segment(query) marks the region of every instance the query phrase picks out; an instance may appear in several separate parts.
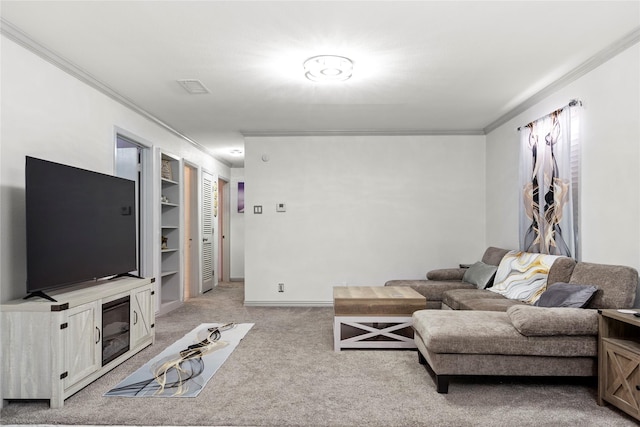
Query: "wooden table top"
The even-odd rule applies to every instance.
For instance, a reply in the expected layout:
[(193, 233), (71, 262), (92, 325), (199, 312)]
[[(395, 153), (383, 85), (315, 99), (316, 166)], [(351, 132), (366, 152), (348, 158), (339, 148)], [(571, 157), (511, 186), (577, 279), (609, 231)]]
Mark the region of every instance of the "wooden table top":
[(422, 295), (410, 287), (376, 286), (350, 286), (348, 287), (341, 286), (333, 288), (334, 302), (334, 310), (336, 315), (349, 316), (363, 315), (372, 316), (410, 316), (415, 311), (426, 308), (426, 298)]
[[(598, 312), (603, 316), (608, 317), (633, 325), (640, 327), (640, 317), (636, 317), (631, 313), (621, 312), (617, 309), (599, 309)], [(634, 308), (624, 311), (629, 311), (640, 312), (640, 308)]]

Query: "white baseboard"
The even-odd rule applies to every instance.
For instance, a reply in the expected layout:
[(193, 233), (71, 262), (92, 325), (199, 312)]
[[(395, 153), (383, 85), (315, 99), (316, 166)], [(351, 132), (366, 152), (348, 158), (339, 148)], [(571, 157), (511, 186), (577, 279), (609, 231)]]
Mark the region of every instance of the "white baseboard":
[(270, 307), (333, 307), (333, 301), (245, 301), (243, 306)]

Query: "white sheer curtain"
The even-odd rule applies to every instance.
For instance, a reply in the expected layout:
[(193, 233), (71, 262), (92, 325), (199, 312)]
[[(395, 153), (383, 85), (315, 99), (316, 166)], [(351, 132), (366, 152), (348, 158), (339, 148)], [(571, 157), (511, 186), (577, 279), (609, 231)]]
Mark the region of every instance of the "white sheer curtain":
[(522, 191), (520, 209), (520, 249), (529, 252), (567, 256), (579, 259), (578, 202), (579, 156), (579, 102), (572, 101), (569, 105), (531, 123), (521, 128), (521, 142), (520, 187)]

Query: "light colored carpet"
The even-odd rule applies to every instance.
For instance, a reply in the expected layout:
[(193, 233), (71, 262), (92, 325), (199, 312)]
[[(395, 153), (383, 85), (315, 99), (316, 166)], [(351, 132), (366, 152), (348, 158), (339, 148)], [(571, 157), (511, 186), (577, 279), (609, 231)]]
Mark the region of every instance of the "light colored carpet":
[[(201, 297), (190, 300), (183, 307), (156, 320), (156, 343), (65, 401), (63, 409), (51, 410), (45, 402), (10, 402), (1, 412), (1, 424), (159, 425), (256, 426), (538, 426), (636, 426), (635, 420), (610, 406), (597, 406), (595, 382), (574, 380), (473, 378), (451, 381), (449, 394), (437, 394), (432, 379), (418, 362), (416, 351), (364, 350), (333, 351), (332, 308), (298, 308), (244, 307), (242, 283), (223, 284)], [(253, 327), (196, 399), (134, 399), (107, 397), (101, 395), (201, 322), (255, 322)]]

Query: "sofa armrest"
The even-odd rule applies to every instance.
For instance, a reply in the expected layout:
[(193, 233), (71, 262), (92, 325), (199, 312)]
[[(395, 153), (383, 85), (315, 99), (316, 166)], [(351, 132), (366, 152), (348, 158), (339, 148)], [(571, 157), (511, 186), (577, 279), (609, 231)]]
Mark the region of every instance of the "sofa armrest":
[(428, 280), (449, 281), (461, 281), (467, 269), (463, 268), (449, 268), (447, 269), (438, 269), (429, 271), (426, 276)]
[(577, 308), (555, 308), (540, 307), (525, 305), (517, 305), (509, 308), (507, 312), (513, 326), (524, 336), (547, 336), (570, 335), (574, 336), (581, 335), (598, 335), (598, 317), (597, 310)]

